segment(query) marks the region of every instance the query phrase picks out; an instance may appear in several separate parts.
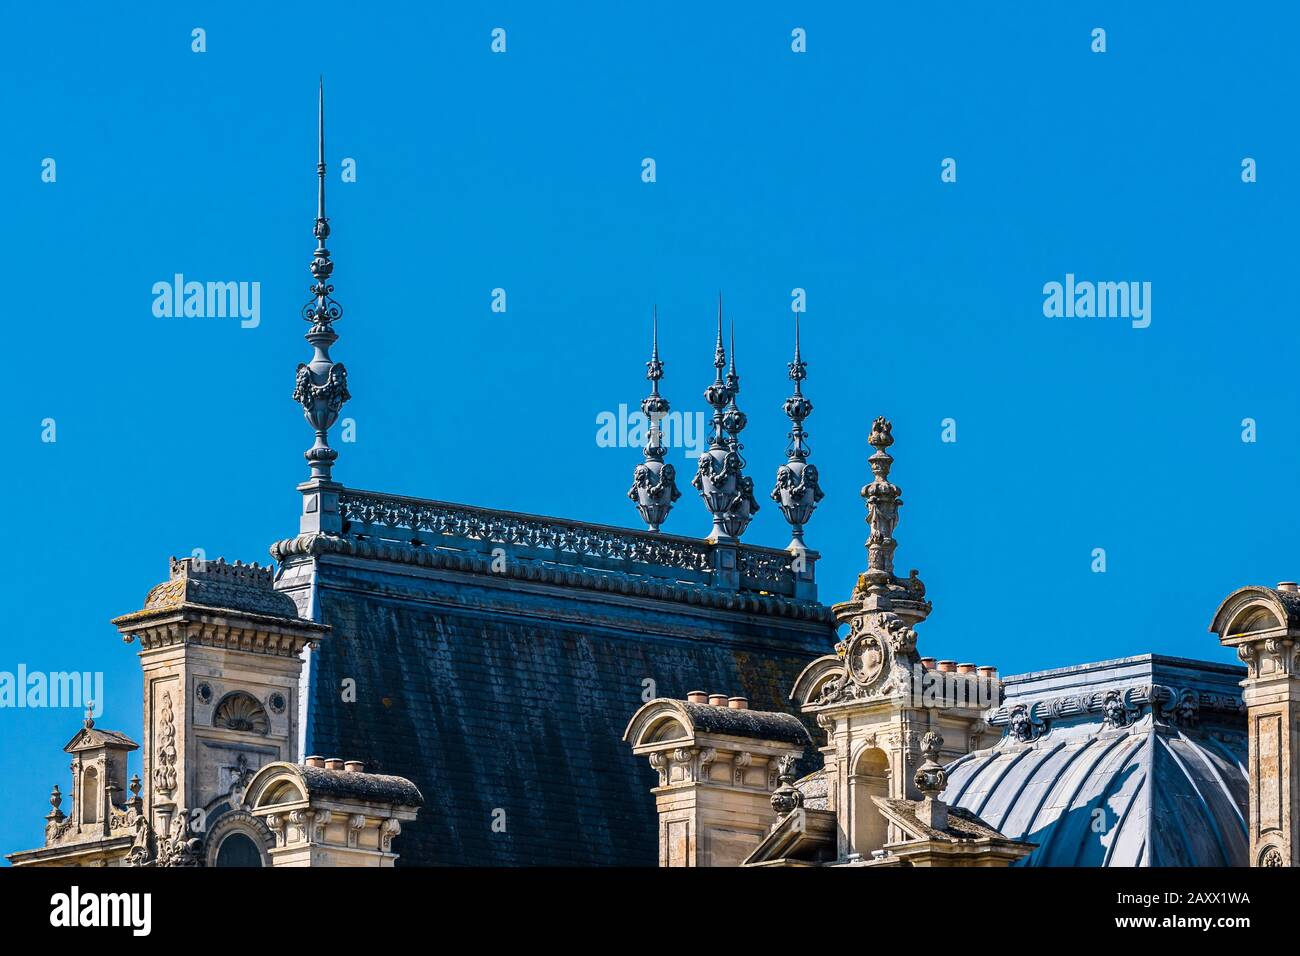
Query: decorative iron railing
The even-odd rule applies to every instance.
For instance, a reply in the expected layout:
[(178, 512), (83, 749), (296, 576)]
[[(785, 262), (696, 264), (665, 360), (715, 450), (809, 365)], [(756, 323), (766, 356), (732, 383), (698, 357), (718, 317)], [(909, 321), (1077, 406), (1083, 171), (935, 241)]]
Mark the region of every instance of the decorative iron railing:
[(347, 489), (340, 493), (339, 506), (345, 536), (444, 550), (490, 553), (497, 548), (505, 549), (511, 559), (569, 566), (595, 572), (631, 574), (705, 586), (718, 586), (729, 571), (738, 588), (806, 599), (812, 589), (814, 552), (806, 552), (796, 568), (790, 552), (747, 545), (736, 545), (734, 565), (720, 559), (718, 545), (697, 539), (423, 499)]

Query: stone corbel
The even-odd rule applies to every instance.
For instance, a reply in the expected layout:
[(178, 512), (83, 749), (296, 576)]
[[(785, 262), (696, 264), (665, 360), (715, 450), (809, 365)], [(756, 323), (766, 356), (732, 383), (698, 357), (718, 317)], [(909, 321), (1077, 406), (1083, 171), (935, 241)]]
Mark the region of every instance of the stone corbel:
[(732, 766), (733, 772), (733, 785), (737, 787), (744, 786), (746, 769), (752, 765), (753, 761), (753, 755), (747, 752), (738, 752), (734, 757)]
[(708, 768), (716, 761), (718, 754), (717, 750), (713, 748), (704, 748), (699, 753), (699, 757), (696, 780), (703, 781), (707, 780), (709, 775)]
[(667, 755), (663, 752), (651, 752), (648, 756), (650, 765), (658, 774), (660, 786), (666, 786), (669, 781), (669, 761)]
[(268, 828), (274, 835), (276, 845), (282, 847), (287, 845), (287, 838), (285, 830), (285, 823), (283, 817), (279, 814), (270, 814), (264, 819)]
[[(688, 782), (694, 782), (698, 779), (697, 772), (696, 757), (699, 751), (694, 748), (678, 748), (672, 752), (671, 762), (684, 770), (684, 779)], [(669, 777), (670, 781), (672, 776), (670, 771)]]
[(401, 833), (401, 826), (400, 821), (395, 818), (386, 819), (380, 828), (381, 847), (384, 852), (390, 852), (391, 848), (392, 840)]
[(318, 810), (314, 815), (312, 826), (313, 835), (312, 841), (316, 843), (323, 843), (325, 839), (325, 832), (327, 825), (332, 821), (332, 812), (329, 810)]
[(362, 814), (352, 814), (349, 819), (348, 824), (347, 845), (352, 848), (358, 847), (360, 834), (365, 829), (366, 823), (366, 817)]
[(290, 812), (289, 817), (289, 821), (295, 829), (296, 832), (294, 836), (295, 842), (307, 842), (309, 839), (309, 828), (310, 822), (308, 812), (303, 810), (295, 810)]

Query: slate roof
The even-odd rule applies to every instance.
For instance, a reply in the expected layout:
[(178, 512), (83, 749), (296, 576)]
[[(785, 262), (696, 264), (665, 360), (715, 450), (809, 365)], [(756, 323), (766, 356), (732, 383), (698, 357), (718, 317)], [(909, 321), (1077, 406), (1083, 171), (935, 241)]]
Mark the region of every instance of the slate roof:
[(423, 805), (423, 798), (418, 788), (409, 781), (401, 777), (390, 775), (333, 770), (307, 766), (297, 766), (297, 770), (311, 794), (342, 799), (351, 798), (398, 804), (402, 806), (419, 807)]
[(775, 712), (766, 712), (749, 709), (739, 710), (726, 707), (682, 701), (678, 703), (690, 716), (697, 732), (783, 742), (805, 747), (812, 747), (812, 740), (803, 722), (790, 714)]
[(1195, 719), (1183, 720), (1147, 704), (1128, 727), (1110, 727), (1095, 710), (1047, 722), (1042, 737), (1027, 743), (1006, 735), (994, 748), (961, 757), (950, 765), (944, 801), (975, 813), (1007, 837), (1039, 844), (1022, 866), (1248, 866), (1246, 818), (1248, 793), (1245, 716), (1225, 703), (1234, 696), (1239, 701), (1244, 668), (1150, 655), (1007, 678), (1007, 707), (1036, 702), (1044, 713), (1070, 711), (1060, 703), (1085, 698), (1109, 688), (1160, 687), (1207, 702)]
[[(429, 803), (417, 820), (402, 828), (399, 865), (657, 865), (656, 773), (621, 740), (628, 718), (651, 696), (684, 698), (691, 689), (747, 697), (753, 710), (782, 710), (791, 683), (809, 659), (830, 650), (834, 629), (823, 606), (758, 595), (750, 597), (652, 587), (594, 589), (568, 571), (566, 576), (481, 573), (476, 564), (424, 559), (386, 544), (379, 548), (281, 550), (286, 564), (279, 586), (333, 631), (310, 656), (306, 753), (364, 759), (368, 770), (409, 778)], [(347, 678), (356, 682), (356, 701), (345, 701), (339, 690)], [(736, 721), (725, 709), (707, 707), (717, 721)]]

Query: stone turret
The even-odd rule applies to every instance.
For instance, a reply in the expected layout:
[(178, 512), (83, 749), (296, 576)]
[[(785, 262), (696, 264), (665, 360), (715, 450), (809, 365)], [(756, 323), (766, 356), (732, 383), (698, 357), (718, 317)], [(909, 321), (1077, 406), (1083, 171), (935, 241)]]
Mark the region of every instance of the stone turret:
[(849, 630), (830, 655), (812, 661), (796, 681), (790, 698), (828, 734), (824, 755), (828, 808), (837, 814), (837, 858), (869, 858), (887, 844), (904, 838), (904, 831), (882, 811), (876, 799), (921, 800), (914, 772), (920, 761), (922, 737), (932, 732), (941, 743), (933, 758), (954, 758), (993, 742), (998, 736), (983, 719), (987, 709), (997, 703), (1000, 688), (994, 670), (939, 664), (918, 655), (916, 628), (932, 610), (917, 571), (902, 579), (892, 571), (902, 491), (890, 481), (892, 426), (883, 416), (874, 421), (868, 442), (875, 450), (868, 460), (874, 477), (860, 492), (868, 507), (868, 569), (859, 576), (849, 600), (832, 606), (836, 619)]
[(229, 808), (257, 769), (268, 762), (294, 760), (300, 751), (299, 684), (303, 648), (324, 638), (329, 628), (300, 618), (293, 600), (275, 589), (272, 568), (189, 558), (171, 561), (169, 579), (151, 590), (142, 609), (113, 620), (126, 642), (139, 641), (144, 681), (144, 800), (150, 827), (161, 839), (170, 839), (185, 817), (192, 826)]

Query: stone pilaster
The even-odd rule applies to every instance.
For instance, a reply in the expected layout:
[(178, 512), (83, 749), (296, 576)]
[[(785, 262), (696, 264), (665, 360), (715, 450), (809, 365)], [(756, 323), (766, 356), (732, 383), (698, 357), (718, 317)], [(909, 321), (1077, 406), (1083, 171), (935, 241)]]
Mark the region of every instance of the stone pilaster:
[(1251, 866), (1295, 866), (1300, 860), (1300, 820), (1296, 812), (1300, 766), (1296, 759), (1300, 743), (1300, 596), (1294, 583), (1284, 582), (1275, 589), (1255, 586), (1239, 589), (1223, 601), (1210, 627), (1224, 646), (1234, 647), (1249, 671), (1242, 684), (1244, 702), (1247, 710), (1249, 799), (1248, 830)]

